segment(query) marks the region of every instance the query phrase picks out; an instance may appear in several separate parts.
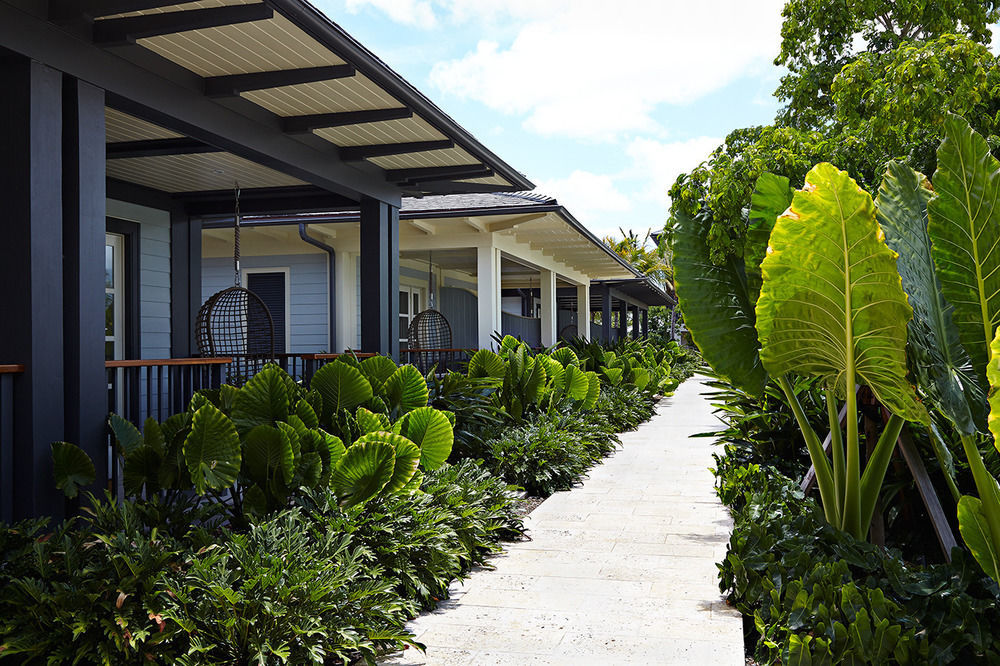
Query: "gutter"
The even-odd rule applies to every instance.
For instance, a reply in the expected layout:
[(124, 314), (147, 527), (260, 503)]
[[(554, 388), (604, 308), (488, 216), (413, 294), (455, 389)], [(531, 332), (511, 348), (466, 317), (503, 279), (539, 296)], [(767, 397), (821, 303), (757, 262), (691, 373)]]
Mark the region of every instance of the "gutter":
[(307, 234), (307, 224), (299, 222), (298, 227), (300, 239), (328, 253), (328, 295), (330, 352), (335, 353), (337, 348), (336, 333), (336, 261), (335, 248)]

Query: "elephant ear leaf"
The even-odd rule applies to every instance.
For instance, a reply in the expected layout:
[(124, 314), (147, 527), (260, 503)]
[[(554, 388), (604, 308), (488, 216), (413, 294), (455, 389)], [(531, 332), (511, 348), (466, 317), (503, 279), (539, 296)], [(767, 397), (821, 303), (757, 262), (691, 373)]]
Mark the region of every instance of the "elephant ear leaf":
[(53, 463), (53, 469), (56, 485), (69, 498), (75, 498), (78, 494), (80, 488), (89, 485), (96, 480), (96, 471), (92, 460), (81, 448), (69, 442), (58, 441), (51, 444)]
[(311, 383), (311, 388), (317, 390), (322, 397), (323, 423), (329, 423), (331, 415), (339, 414), (342, 409), (351, 409), (371, 399), (373, 395), (372, 385), (357, 368), (343, 361), (336, 361), (325, 365), (314, 374)]
[(978, 376), (982, 379), (989, 356), (989, 345), (1000, 322), (1000, 163), (992, 155), (985, 139), (975, 132), (963, 118), (949, 113), (944, 123), (944, 139), (938, 150), (934, 186), (937, 196), (929, 204), (929, 232), (933, 245), (933, 254), (944, 297), (954, 305), (954, 319), (960, 338), (972, 361)]
[(487, 349), (480, 349), (473, 354), (469, 361), (467, 375), (471, 378), (482, 378), (486, 377), (501, 378), (506, 374), (506, 364), (502, 357), (491, 350)]
[(116, 414), (112, 413), (109, 418), (109, 424), (117, 442), (122, 455), (126, 457), (133, 451), (143, 445), (144, 441), (142, 436), (137, 428), (131, 422)]
[(673, 216), (672, 241), (676, 290), (686, 325), (705, 359), (715, 371), (737, 386), (754, 395), (761, 395), (766, 381), (766, 373), (759, 357), (759, 344), (755, 327), (754, 305), (747, 284), (743, 262), (732, 258), (717, 266), (711, 259), (707, 242), (711, 220), (700, 217), (694, 218), (676, 211)]
[(343, 506), (351, 506), (365, 502), (377, 495), (392, 479), (395, 465), (395, 450), (391, 443), (379, 441), (366, 441), (356, 443), (347, 449), (334, 468), (331, 480), (331, 485), (338, 496)]
[(969, 496), (962, 496), (958, 504), (958, 518), (960, 534), (976, 560), (993, 580), (1000, 580), (1000, 554), (995, 551), (990, 533), (990, 528), (980, 499)]
[(364, 408), (359, 408), (355, 414), (355, 417), (362, 435), (373, 432), (390, 430), (389, 420), (386, 415), (372, 412)]
[(399, 434), (407, 438), (419, 447), (420, 453), (419, 458), (421, 466), (426, 470), (431, 471), (441, 466), (447, 459), (451, 453), (454, 441), (454, 433), (453, 426), (445, 413), (430, 407), (423, 407), (406, 414), (397, 424)]
[(274, 426), (263, 424), (252, 429), (245, 437), (245, 453), (244, 468), (248, 477), (262, 487), (266, 487), (274, 479), (290, 479), (294, 471), (295, 458), (290, 439)]
[(978, 383), (969, 358), (959, 339), (958, 330), (953, 321), (953, 307), (945, 300), (935, 271), (931, 239), (928, 230), (928, 203), (934, 196), (929, 183), (923, 175), (898, 162), (890, 162), (876, 200), (878, 221), (885, 234), (887, 243), (899, 256), (897, 267), (914, 313), (908, 331), (910, 367), (931, 401), (965, 434), (973, 433), (984, 420), (985, 393)]
[(384, 492), (391, 493), (401, 490), (408, 484), (416, 471), (421, 457), (421, 451), (417, 444), (406, 437), (390, 432), (381, 431), (367, 434), (359, 439), (353, 446), (357, 446), (372, 442), (386, 443), (392, 446), (394, 450), (394, 460), (392, 476), (389, 481), (384, 487)]
[(289, 394), (283, 371), (275, 365), (269, 364), (249, 380), (233, 397), (232, 420), (240, 434), (247, 432), (258, 425), (269, 424), (286, 419), (289, 412)]
[(796, 192), (791, 206), (776, 222), (762, 267), (763, 283), (756, 310), (762, 362), (772, 375), (791, 373), (818, 377), (844, 397), (855, 382), (867, 385), (887, 409), (907, 420), (928, 423), (929, 418), (907, 379), (905, 352), (907, 326), (912, 314), (896, 268), (896, 254), (888, 246), (876, 221), (873, 199), (846, 173), (827, 163), (817, 164), (807, 175), (804, 189)]
[(241, 450), (239, 437), (235, 426), (231, 420), (217, 408), (209, 403), (202, 406), (193, 414), (191, 429), (183, 444), (183, 456), (197, 493), (203, 494), (209, 489), (222, 489), (231, 486), (235, 481), (241, 465)]
[(385, 383), (384, 392), (387, 401), (391, 406), (398, 407), (402, 414), (427, 405), (429, 394), (426, 380), (413, 365), (404, 365), (397, 368)]
[(397, 366), (391, 358), (384, 356), (375, 356), (364, 359), (360, 363), (360, 368), (362, 372), (371, 384), (375, 393), (380, 392), (386, 381), (396, 371)]
[(788, 178), (764, 171), (757, 180), (751, 200), (744, 258), (745, 268), (750, 302), (754, 303), (758, 300), (761, 284), (760, 265), (765, 256), (770, 235), (777, 219), (791, 204), (794, 192)]

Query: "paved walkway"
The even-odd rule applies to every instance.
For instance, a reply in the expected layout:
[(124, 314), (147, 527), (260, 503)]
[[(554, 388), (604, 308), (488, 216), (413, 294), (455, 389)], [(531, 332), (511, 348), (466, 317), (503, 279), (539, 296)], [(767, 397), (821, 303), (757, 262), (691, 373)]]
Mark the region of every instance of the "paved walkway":
[(531, 540), (508, 545), (506, 553), (491, 560), (496, 569), (475, 571), (464, 583), (453, 584), (451, 598), (409, 624), (418, 641), (427, 645), (426, 655), (412, 648), (384, 663), (388, 664), (477, 665), (683, 664), (744, 665), (742, 623), (739, 613), (726, 605), (718, 590), (716, 562), (724, 556), (732, 521), (714, 494), (710, 440), (687, 438), (718, 425), (695, 377), (659, 405), (656, 416), (636, 432), (621, 435), (624, 447), (591, 472), (582, 487), (552, 495), (528, 517)]

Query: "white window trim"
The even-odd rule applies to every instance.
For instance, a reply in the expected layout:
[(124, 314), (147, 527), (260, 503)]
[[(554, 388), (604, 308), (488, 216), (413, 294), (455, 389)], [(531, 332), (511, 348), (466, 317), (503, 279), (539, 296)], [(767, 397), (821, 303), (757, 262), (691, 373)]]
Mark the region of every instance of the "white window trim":
[(285, 293), (284, 297), (285, 303), (285, 314), (284, 318), (285, 330), (285, 353), (292, 353), (291, 348), (291, 319), (290, 280), (290, 269), (287, 265), (283, 267), (263, 267), (241, 268), (241, 281), (244, 287), (248, 287), (248, 277), (250, 274), (283, 272), (285, 276)]

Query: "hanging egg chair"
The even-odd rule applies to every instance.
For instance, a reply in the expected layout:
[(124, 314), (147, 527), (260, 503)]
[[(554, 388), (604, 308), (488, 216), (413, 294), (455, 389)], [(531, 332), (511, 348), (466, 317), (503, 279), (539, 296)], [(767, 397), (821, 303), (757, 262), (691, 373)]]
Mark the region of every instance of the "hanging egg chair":
[(447, 319), (440, 311), (433, 309), (427, 309), (417, 314), (412, 320), (408, 329), (408, 345), (411, 351), (411, 362), (423, 372), (427, 372), (432, 365), (439, 363), (442, 359), (442, 350), (450, 350), (452, 346), (452, 329)]
[(210, 296), (200, 308), (195, 323), (195, 336), (199, 354), (203, 357), (233, 357), (235, 368), (230, 370), (230, 376), (246, 378), (265, 363), (274, 359), (274, 326), (272, 317), (264, 301), (258, 296), (241, 285), (240, 260), (240, 236), (239, 187), (237, 183), (235, 190), (234, 259), (235, 286), (229, 287)]

